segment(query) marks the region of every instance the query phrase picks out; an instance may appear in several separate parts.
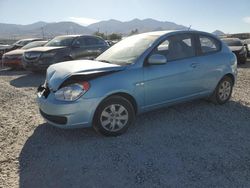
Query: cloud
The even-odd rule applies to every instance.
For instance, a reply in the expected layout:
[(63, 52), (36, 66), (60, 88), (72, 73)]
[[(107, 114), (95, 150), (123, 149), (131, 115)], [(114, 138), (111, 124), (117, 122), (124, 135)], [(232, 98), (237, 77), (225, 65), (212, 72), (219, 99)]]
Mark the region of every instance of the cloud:
[(248, 17), (244, 17), (243, 20), (244, 22), (250, 24), (250, 16)]
[(69, 20), (73, 22), (77, 23), (84, 26), (87, 26), (94, 23), (99, 22), (99, 20), (94, 19), (90, 18), (80, 17), (69, 17)]

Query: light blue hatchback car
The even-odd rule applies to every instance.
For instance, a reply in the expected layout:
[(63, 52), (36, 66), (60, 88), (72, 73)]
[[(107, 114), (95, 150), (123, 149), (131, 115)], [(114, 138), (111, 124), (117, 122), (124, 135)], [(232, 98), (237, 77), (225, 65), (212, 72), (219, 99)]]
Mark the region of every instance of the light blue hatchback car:
[(129, 37), (116, 44), (106, 51), (93, 61), (87, 60), (72, 61), (64, 62), (52, 65), (48, 68), (45, 83), (38, 88), (38, 95), (37, 99), (41, 114), (45, 118), (47, 122), (61, 128), (75, 128), (92, 126), (99, 132), (108, 136), (115, 136), (124, 133), (134, 121), (137, 114), (189, 100), (200, 98), (209, 98), (213, 102), (217, 104), (224, 104), (230, 99), (237, 73), (237, 60), (235, 56), (226, 45), (213, 35), (204, 32), (192, 31), (162, 31), (139, 34)]

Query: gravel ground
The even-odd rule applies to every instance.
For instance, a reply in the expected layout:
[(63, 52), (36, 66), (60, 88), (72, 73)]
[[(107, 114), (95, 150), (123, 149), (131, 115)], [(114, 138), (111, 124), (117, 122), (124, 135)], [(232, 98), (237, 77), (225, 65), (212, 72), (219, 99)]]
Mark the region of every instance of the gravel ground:
[(250, 187), (250, 61), (245, 65), (239, 67), (238, 81), (231, 101), (224, 106), (217, 106), (202, 100), (194, 101), (159, 110), (139, 116), (134, 126), (124, 135), (114, 138), (109, 138), (98, 135), (91, 129), (65, 130), (58, 129), (46, 124), (40, 116), (35, 101), (35, 95), (36, 87), (44, 80), (43, 75), (30, 74), (24, 71), (14, 71), (0, 70), (0, 187), (9, 188), (17, 187), (30, 188), (48, 187), (134, 187)]

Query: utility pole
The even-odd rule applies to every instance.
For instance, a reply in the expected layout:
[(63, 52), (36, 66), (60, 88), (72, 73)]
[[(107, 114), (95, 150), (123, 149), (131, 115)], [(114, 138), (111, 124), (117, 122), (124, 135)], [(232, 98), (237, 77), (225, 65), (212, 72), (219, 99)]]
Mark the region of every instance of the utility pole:
[(45, 35), (44, 37), (44, 27), (41, 27), (42, 33), (42, 37), (44, 40)]

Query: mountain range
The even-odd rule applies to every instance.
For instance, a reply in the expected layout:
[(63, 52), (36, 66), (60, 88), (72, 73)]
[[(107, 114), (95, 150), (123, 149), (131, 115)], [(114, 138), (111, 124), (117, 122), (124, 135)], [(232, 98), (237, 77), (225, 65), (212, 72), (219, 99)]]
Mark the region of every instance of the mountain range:
[(101, 21), (87, 26), (83, 26), (73, 22), (57, 22), (49, 23), (41, 21), (32, 24), (26, 25), (0, 23), (0, 39), (17, 39), (31, 37), (39, 37), (52, 38), (58, 35), (73, 34), (92, 34), (97, 31), (102, 32), (106, 34), (115, 33), (120, 33), (125, 36), (129, 34), (133, 30), (138, 30), (139, 33), (152, 31), (163, 30), (184, 30), (188, 27), (181, 25), (175, 23), (166, 21), (165, 22), (152, 19), (149, 18), (141, 20), (139, 19), (134, 19), (130, 21), (123, 22), (118, 20), (113, 19), (105, 21)]
[(111, 20), (103, 21), (89, 25), (90, 26), (83, 26), (73, 22), (59, 22), (47, 23), (42, 21), (27, 25), (9, 24), (4, 23), (0, 23), (0, 38), (16, 38), (16, 39), (28, 37), (44, 37), (51, 38), (58, 35), (69, 34), (92, 34), (97, 31), (109, 34), (112, 33), (120, 33), (124, 35), (128, 35), (131, 31), (137, 29), (140, 33), (144, 32), (160, 30), (179, 30), (186, 29), (187, 27), (170, 22), (164, 22), (152, 19), (142, 19), (144, 20), (136, 19), (132, 19), (134, 20), (124, 22), (112, 19)]
[(136, 19), (132, 19), (134, 20), (124, 22), (112, 19), (107, 21), (103, 21), (89, 25), (88, 28), (94, 31), (98, 31), (102, 32), (113, 33), (111, 32), (126, 34), (130, 33), (133, 30), (138, 29), (138, 31), (142, 33), (143, 32), (153, 31), (160, 30), (180, 30), (187, 29), (187, 27), (171, 22), (164, 22), (152, 19), (142, 19), (144, 20)]

